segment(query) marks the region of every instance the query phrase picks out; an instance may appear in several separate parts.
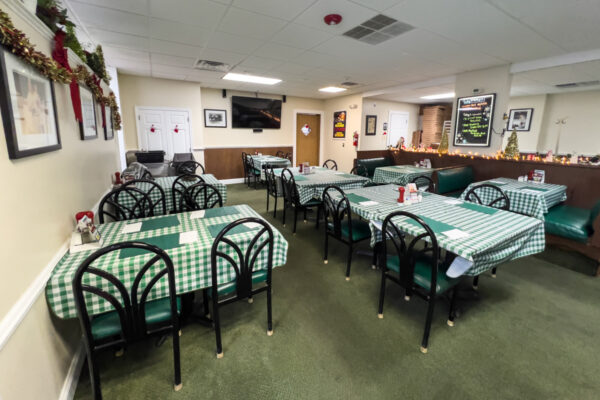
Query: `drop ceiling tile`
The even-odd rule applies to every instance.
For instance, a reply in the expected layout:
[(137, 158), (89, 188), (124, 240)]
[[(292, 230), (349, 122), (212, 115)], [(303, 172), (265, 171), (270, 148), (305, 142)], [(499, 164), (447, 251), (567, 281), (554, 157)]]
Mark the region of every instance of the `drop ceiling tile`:
[(177, 43), (154, 39), (149, 41), (149, 47), (151, 52), (182, 57), (197, 57), (201, 52), (202, 48), (200, 47), (193, 46)]
[(227, 10), (227, 6), (206, 0), (149, 0), (150, 8), (150, 15), (156, 18), (160, 18), (176, 22), (186, 23), (192, 25), (198, 26), (211, 31), (215, 28)]
[(354, 39), (343, 36), (335, 36), (313, 48), (312, 50), (320, 53), (332, 55), (346, 59), (352, 59), (353, 61), (357, 59), (365, 61), (368, 60), (372, 63), (377, 60), (375, 57), (380, 56), (382, 52), (378, 52), (378, 46), (367, 44)]
[(252, 54), (257, 57), (262, 57), (282, 60), (285, 61), (295, 57), (299, 55), (304, 52), (304, 50), (288, 46), (278, 44), (274, 43), (266, 43)]
[(147, 36), (148, 32), (148, 18), (145, 16), (91, 5), (83, 3), (73, 3), (73, 10), (84, 24), (87, 28), (99, 28), (104, 30), (133, 35)]
[[(300, 24), (327, 32), (333, 35), (341, 34), (350, 29), (375, 16), (377, 12), (373, 10), (351, 2), (346, 0), (318, 0), (317, 2), (301, 14), (294, 22)], [(329, 26), (325, 24), (323, 18), (327, 15), (332, 13), (341, 15), (343, 19), (339, 25), (333, 26)]]
[(177, 80), (184, 80), (186, 76), (184, 75), (165, 73), (160, 73), (152, 72), (152, 77), (160, 79)]
[(141, 51), (130, 49), (115, 47), (108, 45), (103, 45), (103, 51), (105, 58), (109, 63), (112, 58), (117, 58), (135, 60), (142, 62), (148, 62), (150, 58), (150, 53), (148, 52)]
[(170, 21), (152, 18), (151, 17), (149, 22), (150, 26), (149, 33), (150, 38), (186, 44), (198, 47), (202, 47), (206, 44), (211, 33), (212, 32), (197, 26), (180, 23), (174, 23)]
[(400, 3), (405, 0), (349, 0), (352, 2), (377, 11), (381, 12), (394, 6)]
[(578, 64), (571, 65), (568, 65), (531, 71), (515, 74), (523, 78), (543, 83), (552, 86), (559, 84), (574, 83), (593, 80), (595, 79), (592, 75), (588, 75), (584, 69)]
[(111, 45), (115, 47), (126, 48), (138, 50), (148, 50), (149, 46), (148, 39), (145, 37), (134, 35), (125, 34), (93, 28), (89, 28), (88, 30), (94, 39), (104, 45)]
[(273, 0), (234, 0), (233, 6), (257, 13), (290, 21), (292, 20), (311, 5), (315, 0), (295, 0), (291, 1)]
[(238, 64), (248, 56), (246, 55), (214, 49), (204, 49), (200, 54), (200, 58), (205, 60), (222, 62), (228, 64), (232, 66)]
[(149, 10), (147, 2), (144, 1), (134, 0), (72, 0), (68, 4), (74, 5), (78, 3), (81, 3), (118, 10), (144, 15), (148, 15)]
[(125, 67), (121, 68), (118, 68), (118, 73), (123, 74), (139, 76), (151, 76), (150, 68), (134, 67)]
[(218, 31), (213, 33), (206, 47), (220, 50), (243, 54), (251, 54), (264, 42), (262, 41), (243, 36), (236, 35)]
[(186, 67), (180, 67), (165, 65), (161, 65), (153, 62), (151, 65), (151, 70), (153, 74), (156, 73), (167, 74), (180, 75), (185, 77), (191, 73), (193, 69), (190, 67), (184, 68)]
[(150, 53), (151, 62), (157, 64), (174, 66), (179, 67), (187, 67), (192, 68), (197, 58), (187, 57), (182, 57), (170, 55), (166, 55), (157, 53)]
[(266, 40), (272, 37), (278, 31), (286, 25), (286, 21), (279, 19), (270, 17), (235, 8), (230, 8), (218, 27), (219, 31), (245, 36), (261, 40)]
[(197, 81), (220, 82), (222, 78), (225, 74), (221, 72), (203, 71), (201, 70), (191, 69), (185, 79), (193, 79)]
[(340, 59), (331, 55), (316, 52), (312, 51), (308, 51), (292, 59), (292, 61), (301, 65), (315, 68), (322, 67), (332, 67), (339, 66), (340, 62)]
[(286, 74), (297, 75), (302, 75), (312, 68), (311, 67), (302, 65), (295, 63), (285, 63), (274, 67), (272, 69), (273, 72), (282, 72)]
[(272, 59), (263, 57), (250, 56), (244, 60), (239, 64), (239, 67), (244, 67), (261, 69), (267, 71), (277, 67), (283, 64), (281, 60)]

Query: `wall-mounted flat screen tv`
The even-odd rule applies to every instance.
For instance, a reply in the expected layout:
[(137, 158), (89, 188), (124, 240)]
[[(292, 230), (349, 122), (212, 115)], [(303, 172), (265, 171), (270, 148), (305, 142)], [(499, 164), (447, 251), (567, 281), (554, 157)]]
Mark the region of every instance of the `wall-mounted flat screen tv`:
[(232, 128), (250, 128), (273, 129), (280, 129), (281, 121), (282, 100), (248, 97), (232, 96)]

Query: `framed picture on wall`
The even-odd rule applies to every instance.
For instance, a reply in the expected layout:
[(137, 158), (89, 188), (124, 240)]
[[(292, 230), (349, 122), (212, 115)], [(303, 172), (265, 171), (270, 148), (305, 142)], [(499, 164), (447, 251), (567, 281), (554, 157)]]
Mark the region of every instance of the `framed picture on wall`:
[(368, 135), (376, 135), (376, 130), (377, 116), (375, 115), (367, 115), (366, 118), (365, 134)]
[(57, 150), (61, 148), (53, 82), (8, 51), (0, 50), (0, 106), (9, 156), (11, 160)]
[(510, 109), (507, 130), (510, 131), (530, 131), (531, 126), (531, 122), (534, 109), (532, 108), (525, 108), (521, 109)]
[(105, 135), (105, 140), (110, 140), (114, 138), (114, 122), (112, 116), (112, 110), (109, 105), (104, 107), (105, 111), (105, 127), (104, 131)]
[(80, 130), (81, 140), (88, 140), (98, 138), (98, 133), (96, 117), (96, 105), (91, 91), (85, 87), (79, 86), (83, 120), (80, 124)]
[(226, 110), (204, 109), (204, 117), (205, 127), (210, 127), (227, 128), (227, 115)]
[(333, 132), (333, 138), (345, 138), (346, 128), (346, 111), (338, 111), (334, 112), (333, 119), (334, 123)]

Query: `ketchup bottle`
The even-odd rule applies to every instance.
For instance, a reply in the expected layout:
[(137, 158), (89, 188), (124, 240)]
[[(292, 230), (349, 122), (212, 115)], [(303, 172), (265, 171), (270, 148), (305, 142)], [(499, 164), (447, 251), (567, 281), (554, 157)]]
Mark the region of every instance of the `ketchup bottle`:
[(398, 189), (399, 193), (399, 197), (397, 201), (400, 203), (404, 203), (405, 188), (402, 186), (401, 185)]
[(120, 172), (115, 172), (115, 184), (118, 185), (122, 184), (121, 175), (120, 177)]

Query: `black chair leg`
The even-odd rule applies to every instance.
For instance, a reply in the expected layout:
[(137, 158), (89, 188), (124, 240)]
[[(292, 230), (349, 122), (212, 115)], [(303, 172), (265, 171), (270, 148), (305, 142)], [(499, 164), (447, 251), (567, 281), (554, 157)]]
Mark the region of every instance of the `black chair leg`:
[(272, 321), (272, 294), (271, 287), (269, 284), (267, 291), (267, 301), (268, 325), (267, 334), (268, 336), (272, 336), (273, 332)]
[(294, 206), (294, 217), (293, 232), (294, 236), (296, 234), (297, 218), (297, 216), (298, 208)]
[(473, 284), (472, 285), (473, 289), (477, 290), (478, 288), (478, 284), (479, 276), (475, 276), (473, 280)]
[(268, 190), (267, 191), (266, 208), (267, 213), (269, 210), (270, 194)]
[(458, 289), (457, 291), (456, 285), (453, 289), (450, 304), (449, 316), (448, 319), (447, 324), (452, 327), (454, 324), (455, 313), (454, 311), (457, 294)]
[(378, 318), (382, 319), (383, 317), (383, 312), (384, 300), (386, 285), (386, 272), (384, 267), (382, 267), (382, 273), (380, 290), (379, 305), (378, 314)]
[(207, 289), (203, 289), (205, 290), (202, 290), (203, 302), (203, 309), (204, 315), (205, 317), (209, 315), (209, 298)]
[(317, 208), (317, 212), (316, 223), (315, 227), (318, 231), (319, 226), (321, 211), (321, 207), (320, 204)]
[(95, 358), (91, 349), (87, 349), (87, 358), (88, 366), (93, 394), (94, 400), (101, 400), (102, 398), (100, 382), (100, 377), (98, 367)]
[(274, 206), (273, 217), (276, 218), (277, 207), (277, 203), (278, 197), (277, 195), (275, 196), (274, 197)]
[(286, 217), (286, 210), (288, 205), (286, 200), (284, 199), (283, 209), (283, 213), (282, 222), (283, 227), (285, 227)]
[(350, 277), (351, 263), (352, 261), (353, 247), (351, 242), (348, 247), (349, 247), (348, 252), (347, 261), (346, 280), (347, 281), (351, 280), (350, 279)]
[(378, 264), (378, 256), (379, 248), (380, 242), (376, 243), (373, 249), (372, 265), (372, 269), (376, 269)]
[(324, 250), (324, 264), (327, 264), (328, 262), (328, 241), (329, 243), (328, 236), (329, 236), (326, 229), (325, 235)]
[(304, 220), (303, 222), (306, 223), (307, 221), (307, 208), (304, 208), (303, 212), (303, 216)]
[(181, 373), (180, 358), (180, 354), (179, 331), (179, 327), (175, 326), (172, 333), (173, 346), (174, 366), (174, 390), (179, 391), (182, 387)]
[(492, 272), (491, 274), (494, 279), (496, 276), (496, 270), (498, 269), (494, 268), (493, 267)]
[(433, 297), (428, 299), (428, 305), (427, 316), (424, 333), (421, 346), (421, 353), (427, 353), (428, 349), (428, 341), (430, 333), (431, 325), (434, 311), (435, 303), (435, 297)]
[[(218, 306), (218, 298), (214, 297), (212, 302), (213, 304), (213, 309), (212, 318), (214, 323), (216, 339), (216, 352), (217, 358), (222, 358), (223, 354), (221, 338), (220, 322)], [(214, 295), (216, 296), (216, 292)]]

